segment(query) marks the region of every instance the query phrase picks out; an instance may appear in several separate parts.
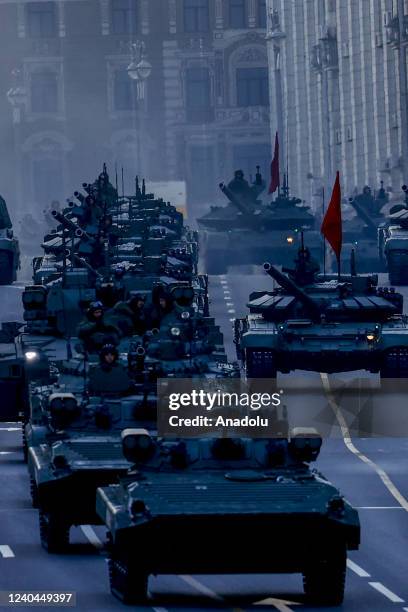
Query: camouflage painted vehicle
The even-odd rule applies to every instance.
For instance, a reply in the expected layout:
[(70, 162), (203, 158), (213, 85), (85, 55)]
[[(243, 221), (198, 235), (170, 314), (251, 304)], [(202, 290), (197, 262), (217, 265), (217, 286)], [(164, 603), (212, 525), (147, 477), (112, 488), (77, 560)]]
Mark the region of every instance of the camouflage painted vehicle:
[(5, 200), (0, 195), (0, 285), (8, 285), (14, 282), (17, 277), (17, 272), (20, 267), (20, 253), (18, 240), (13, 235), (12, 225)]
[[(143, 606), (148, 599), (148, 575), (166, 574), (303, 573), (305, 593), (311, 602), (326, 605), (339, 605), (343, 601), (347, 551), (359, 548), (360, 531), (358, 513), (343, 498), (336, 487), (308, 465), (318, 457), (322, 440), (314, 430), (293, 430), (290, 438), (256, 440), (233, 438), (165, 441), (152, 438), (145, 429), (132, 429), (121, 432), (125, 457), (134, 465), (119, 484), (97, 489), (97, 513), (108, 529), (109, 573), (111, 593), (126, 603)], [(272, 549), (280, 554), (271, 554)]]
[(388, 378), (408, 378), (408, 320), (403, 314), (403, 296), (391, 288), (379, 288), (377, 275), (356, 275), (353, 265), (350, 275), (319, 275), (319, 266), (312, 260), (307, 248), (300, 248), (295, 269), (280, 272), (269, 263), (264, 264), (264, 269), (280, 286), (275, 290), (252, 293), (248, 305), (250, 313), (246, 318), (235, 322), (237, 348), (248, 378), (275, 378), (278, 372), (289, 372), (296, 369), (330, 373), (364, 369)]
[(394, 285), (408, 285), (408, 188), (405, 184), (402, 188), (405, 195), (405, 202), (400, 204), (396, 204), (391, 207), (387, 222), (383, 227), (379, 229), (378, 238), (378, 246), (380, 254), (385, 264), (389, 274), (390, 283)]
[(300, 242), (301, 231), (307, 230), (310, 247), (316, 257), (321, 258), (322, 244), (319, 232), (313, 231), (315, 220), (308, 207), (302, 204), (302, 200), (289, 196), (289, 188), (286, 183), (275, 200), (265, 206), (258, 197), (266, 187), (258, 170), (255, 181), (251, 187), (244, 177), (242, 171), (236, 171), (234, 179), (227, 185), (221, 184), (220, 188), (229, 201), (227, 206), (212, 206), (209, 212), (197, 220), (203, 239), (203, 246), (206, 272), (210, 274), (221, 274), (226, 272), (230, 265), (261, 264), (269, 255), (276, 265), (289, 265)]

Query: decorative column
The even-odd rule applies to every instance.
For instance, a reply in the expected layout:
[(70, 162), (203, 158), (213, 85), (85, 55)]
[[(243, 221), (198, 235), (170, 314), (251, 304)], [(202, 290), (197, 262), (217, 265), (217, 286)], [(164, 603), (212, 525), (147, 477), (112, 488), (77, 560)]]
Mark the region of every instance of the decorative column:
[(110, 6), (109, 0), (100, 0), (101, 20), (101, 31), (103, 36), (109, 35), (110, 31), (110, 25), (109, 4)]
[(216, 29), (223, 29), (224, 25), (223, 12), (223, 0), (215, 0), (215, 25)]
[(247, 0), (247, 4), (248, 24), (249, 28), (255, 28), (257, 25), (257, 13), (256, 0)]
[(177, 5), (176, 0), (169, 0), (169, 30), (170, 34), (176, 34), (177, 32)]

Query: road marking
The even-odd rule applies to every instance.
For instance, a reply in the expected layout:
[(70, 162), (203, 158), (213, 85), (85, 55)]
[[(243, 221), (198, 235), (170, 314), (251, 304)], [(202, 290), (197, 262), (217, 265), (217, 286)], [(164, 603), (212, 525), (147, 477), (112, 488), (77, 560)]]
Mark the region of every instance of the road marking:
[(369, 585), (379, 592), (383, 595), (393, 603), (404, 603), (404, 600), (385, 587), (382, 583), (378, 582), (369, 582)]
[(103, 548), (103, 543), (99, 538), (92, 527), (93, 526), (87, 525), (81, 525), (80, 527), (83, 533), (91, 544), (96, 548), (99, 548), (97, 549)]
[(3, 558), (11, 558), (15, 557), (15, 555), (9, 545), (0, 545), (0, 553)]
[(186, 582), (190, 586), (194, 588), (201, 593), (209, 597), (218, 601), (224, 601), (222, 597), (200, 582), (191, 576), (189, 575), (179, 575), (179, 578)]
[(343, 440), (344, 443), (350, 452), (357, 456), (360, 460), (370, 466), (378, 475), (387, 489), (400, 505), (405, 510), (408, 512), (408, 501), (402, 494), (390, 478), (387, 473), (372, 460), (360, 451), (354, 444), (351, 438), (350, 432), (341, 409), (337, 404), (331, 392), (329, 379), (326, 373), (320, 373), (324, 389), (326, 393), (329, 403), (333, 410), (342, 432)]
[(234, 303), (232, 302), (227, 302), (226, 306), (229, 307), (233, 307), (234, 305)]
[(296, 602), (275, 598), (266, 598), (266, 599), (253, 603), (252, 605), (270, 606), (274, 606), (278, 610), (281, 612), (292, 612), (292, 609), (288, 606), (300, 605), (300, 602)]
[(0, 430), (1, 431), (13, 432), (14, 431), (22, 431), (22, 428), (20, 427), (10, 427), (4, 428), (6, 427), (1, 427)]
[(356, 509), (365, 510), (401, 510), (405, 509), (400, 506), (359, 506), (361, 507), (356, 506)]
[(347, 559), (347, 567), (352, 571), (355, 573), (360, 577), (365, 578), (369, 578), (370, 574), (350, 559)]
[(17, 451), (0, 451), (0, 455), (7, 455), (15, 453)]
[(230, 309), (226, 312), (228, 312), (228, 314), (236, 314), (236, 311), (234, 309)]

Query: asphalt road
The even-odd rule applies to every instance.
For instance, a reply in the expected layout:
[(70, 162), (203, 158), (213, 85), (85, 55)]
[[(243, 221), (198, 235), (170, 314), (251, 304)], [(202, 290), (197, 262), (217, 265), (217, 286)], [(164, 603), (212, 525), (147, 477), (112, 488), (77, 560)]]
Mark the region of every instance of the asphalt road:
[[(408, 439), (358, 439), (346, 445), (342, 438), (326, 440), (316, 466), (338, 486), (351, 503), (359, 508), (362, 527), (362, 545), (359, 551), (351, 554), (347, 579), (346, 599), (341, 609), (350, 612), (369, 612), (408, 611)], [(17, 425), (2, 423), (0, 431), (0, 591), (76, 591), (78, 611), (96, 610), (100, 612), (126, 609), (109, 594), (106, 562), (103, 547), (105, 533), (102, 527), (72, 529), (72, 546), (69, 555), (49, 555), (42, 550), (39, 543), (37, 511), (31, 508), (27, 475), (21, 452), (21, 434)], [(151, 606), (146, 609), (158, 612), (196, 611), (220, 608), (238, 612), (253, 610), (307, 611), (316, 609), (304, 604), (300, 576), (258, 576), (162, 576), (150, 580)], [(223, 277), (211, 277), (212, 312), (224, 331), (228, 352), (234, 357), (230, 319), (244, 314), (248, 291), (270, 287), (272, 280), (263, 275), (233, 274)], [(322, 383), (321, 377), (315, 374), (316, 384)], [(214, 543), (214, 556), (221, 543)], [(271, 550), (271, 554), (279, 555), (279, 550)]]

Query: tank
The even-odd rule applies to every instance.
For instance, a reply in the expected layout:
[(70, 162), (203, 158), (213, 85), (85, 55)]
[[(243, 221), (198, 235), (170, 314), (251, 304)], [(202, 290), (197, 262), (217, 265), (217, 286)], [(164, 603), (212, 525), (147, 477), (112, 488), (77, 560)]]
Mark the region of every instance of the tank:
[(349, 198), (349, 202), (356, 215), (355, 217), (344, 221), (343, 226), (343, 239), (342, 266), (346, 266), (352, 250), (355, 254), (356, 263), (360, 272), (366, 273), (373, 272), (385, 272), (385, 267), (383, 259), (380, 255), (378, 244), (378, 233), (385, 224), (386, 220), (384, 208), (388, 203), (388, 196), (381, 181), (381, 188), (373, 195), (370, 186), (365, 186), (362, 192), (354, 197)]
[[(305, 593), (311, 602), (323, 605), (340, 605), (344, 594), (347, 551), (358, 549), (360, 537), (359, 514), (343, 498), (337, 488), (309, 466), (318, 455), (322, 441), (316, 431), (294, 429), (289, 439), (254, 440), (234, 438), (167, 441), (153, 437), (144, 429), (122, 431), (123, 453), (133, 465), (130, 471), (118, 484), (99, 488), (97, 494), (97, 513), (108, 529), (109, 575), (111, 593), (127, 604), (142, 605), (147, 601), (148, 575), (169, 574), (303, 573)], [(272, 549), (280, 554), (271, 554)]]
[(234, 178), (228, 185), (220, 184), (220, 189), (228, 200), (227, 206), (212, 206), (209, 212), (197, 220), (202, 236), (206, 271), (210, 274), (224, 274), (230, 265), (260, 264), (269, 256), (276, 265), (290, 265), (300, 241), (300, 231), (308, 230), (309, 245), (315, 257), (320, 259), (322, 254), (322, 242), (318, 231), (312, 231), (315, 225), (315, 220), (308, 207), (302, 204), (300, 199), (290, 196), (289, 187), (285, 178), (283, 187), (274, 201), (264, 204), (258, 197), (266, 188), (258, 167), (254, 183), (250, 185), (245, 179), (242, 171), (237, 171)]
[(279, 286), (268, 291), (251, 293), (248, 305), (250, 313), (246, 318), (235, 321), (236, 339), (239, 356), (249, 378), (275, 378), (278, 372), (289, 372), (296, 369), (330, 373), (365, 369), (387, 378), (404, 378), (408, 376), (408, 320), (403, 314), (403, 296), (391, 288), (379, 288), (377, 275), (357, 275), (352, 261), (350, 274), (320, 276), (318, 265), (313, 261), (307, 248), (302, 247), (299, 251), (294, 269), (285, 269), (281, 272), (269, 263), (264, 264), (264, 270)]
[(5, 200), (0, 195), (0, 285), (8, 285), (14, 282), (17, 277), (17, 272), (20, 267), (20, 253), (18, 240), (13, 235), (12, 225)]
[(385, 264), (389, 274), (390, 283), (396, 285), (408, 285), (408, 187), (404, 184), (402, 188), (405, 195), (404, 203), (396, 204), (391, 207), (387, 222), (379, 229), (378, 236), (378, 246), (380, 254)]

